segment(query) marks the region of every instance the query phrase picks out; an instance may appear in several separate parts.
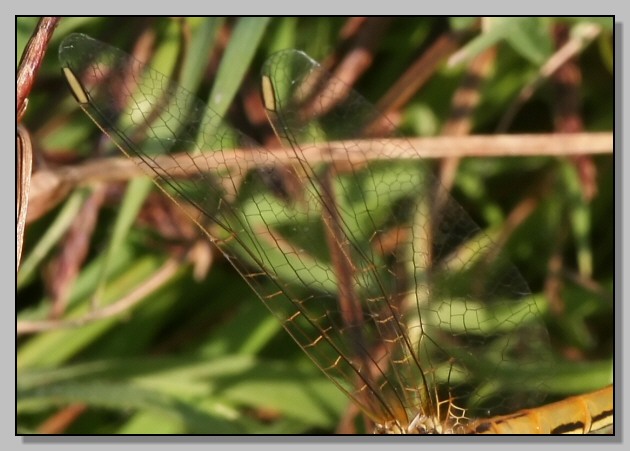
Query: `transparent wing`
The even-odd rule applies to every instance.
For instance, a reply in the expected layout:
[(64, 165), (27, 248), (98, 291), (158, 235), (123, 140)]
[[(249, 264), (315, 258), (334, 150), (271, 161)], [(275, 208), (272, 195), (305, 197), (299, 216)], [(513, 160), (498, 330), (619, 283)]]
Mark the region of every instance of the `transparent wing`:
[[(410, 420), (419, 410), (434, 415), (441, 398), (465, 399), (469, 415), (479, 416), (508, 411), (541, 401), (534, 396), (549, 369), (550, 356), (544, 328), (539, 322), (537, 306), (520, 274), (511, 264), (497, 255), (493, 243), (442, 188), (410, 144), (402, 140), (373, 139), (368, 141), (357, 140), (382, 118), (365, 99), (325, 73), (317, 64), (301, 52), (287, 51), (272, 56), (263, 69), (263, 92), (269, 116), (279, 137), (293, 149), (305, 182), (305, 189), (325, 210), (323, 217), (336, 217), (335, 225), (327, 227), (335, 237), (352, 274), (348, 283), (353, 294), (345, 305), (357, 302), (360, 306), (363, 348), (370, 350), (373, 377), (369, 391), (386, 393), (385, 400), (403, 409)], [(334, 155), (334, 164), (311, 165), (313, 150)], [(334, 329), (343, 331), (354, 326), (346, 324)], [(360, 384), (355, 396), (367, 389)], [(360, 373), (364, 368), (354, 363), (355, 370)]]
[(447, 415), (440, 407), (444, 399), (455, 399), (458, 406), (467, 409), (466, 417), (505, 413), (540, 401), (531, 394), (543, 392), (539, 376), (534, 383), (531, 376), (547, 369), (549, 356), (543, 327), (539, 324), (536, 305), (518, 272), (495, 254), (495, 247), (439, 186), (412, 146), (384, 139), (352, 140), (367, 132), (379, 115), (363, 98), (332, 78), (302, 52), (286, 51), (273, 56), (263, 68), (263, 95), (270, 119), (279, 137), (287, 144), (286, 151), (268, 152), (225, 124), (221, 118), (189, 92), (169, 82), (166, 77), (119, 50), (77, 33), (63, 40), (59, 56), (73, 93), (85, 111), (127, 156), (135, 158), (165, 192), (181, 206), (222, 251), (311, 359), (380, 426), (392, 422), (406, 426), (418, 415), (444, 420)]

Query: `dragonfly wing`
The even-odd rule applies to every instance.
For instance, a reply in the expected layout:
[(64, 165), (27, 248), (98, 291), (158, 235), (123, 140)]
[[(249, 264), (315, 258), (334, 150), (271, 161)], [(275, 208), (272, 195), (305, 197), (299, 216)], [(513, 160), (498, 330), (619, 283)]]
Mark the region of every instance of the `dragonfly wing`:
[[(64, 72), (75, 97), (85, 111), (125, 154), (136, 161), (174, 201), (178, 203), (221, 250), (317, 365), (343, 390), (353, 397), (353, 382), (368, 372), (353, 361), (350, 352), (338, 347), (347, 341), (328, 338), (344, 332), (343, 326), (338, 322), (337, 283), (333, 268), (325, 257), (311, 251), (305, 244), (322, 242), (321, 207), (316, 202), (296, 204), (285, 197), (274, 182), (280, 167), (296, 166), (295, 154), (278, 155), (262, 149), (246, 136), (225, 124), (222, 119), (191, 93), (170, 82), (168, 78), (120, 50), (81, 34), (71, 34), (60, 46), (60, 58)], [(371, 406), (354, 397), (372, 417), (383, 417), (383, 412), (371, 412), (378, 406), (391, 410), (391, 403), (383, 401)]]
[(392, 131), (393, 126), (361, 96), (333, 77), (302, 52), (291, 50), (273, 55), (264, 66), (262, 90), (269, 117), (280, 139), (294, 150), (308, 192), (327, 206), (327, 188), (321, 188), (331, 163), (311, 164), (324, 159), (313, 155), (319, 153), (332, 155), (336, 204), (327, 208), (338, 211), (337, 227), (354, 270), (351, 283), (363, 306), (364, 330), (371, 330), (364, 348), (381, 350), (373, 362), (376, 366), (374, 387), (388, 387), (411, 419), (415, 410), (435, 415), (442, 397), (468, 398), (465, 406), (472, 415), (511, 411), (541, 401), (532, 394), (543, 392), (544, 374), (549, 372), (551, 359), (546, 331), (540, 320), (538, 305), (516, 268), (497, 253), (498, 248), (441, 186), (411, 144), (403, 139), (376, 138), (360, 140), (376, 127)]
[[(362, 97), (346, 88), (299, 51), (284, 52), (272, 57), (263, 68), (263, 94), (272, 124), (288, 149), (270, 153), (230, 126), (191, 93), (170, 82), (168, 78), (121, 51), (77, 33), (63, 40), (59, 55), (69, 84), (82, 108), (124, 153), (135, 160), (217, 245), (311, 359), (378, 424), (393, 422), (406, 426), (417, 414), (440, 416), (440, 400), (446, 395), (468, 400), (469, 411), (498, 413), (526, 405), (520, 402), (538, 388), (520, 383), (529, 380), (528, 366), (539, 370), (546, 357), (544, 329), (539, 326), (535, 304), (528, 296), (527, 286), (514, 268), (492, 255), (493, 246), (456, 203), (444, 193), (410, 144), (391, 145), (388, 139), (357, 141), (380, 117)], [(506, 400), (506, 394), (523, 393), (511, 403)]]

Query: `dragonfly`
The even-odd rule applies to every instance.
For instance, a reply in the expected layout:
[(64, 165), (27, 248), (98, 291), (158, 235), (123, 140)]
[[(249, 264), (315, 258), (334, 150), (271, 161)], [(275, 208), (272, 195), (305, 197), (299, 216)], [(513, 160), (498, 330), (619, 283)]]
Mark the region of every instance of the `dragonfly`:
[(82, 34), (70, 34), (61, 44), (59, 54), (63, 72), (76, 102), (121, 151), (140, 165), (164, 193), (177, 203), (219, 249), (308, 356), (334, 384), (350, 398), (370, 420), (375, 434), (418, 434), (589, 433), (613, 423), (613, 386), (540, 407), (546, 383), (552, 375), (553, 360), (537, 303), (518, 271), (441, 185), (413, 146), (403, 139), (369, 136), (375, 123), (387, 123), (369, 102), (329, 74), (303, 52), (290, 50), (271, 55), (262, 68), (261, 94), (268, 119), (283, 147), (268, 151), (228, 124), (207, 105), (157, 71), (120, 50)]

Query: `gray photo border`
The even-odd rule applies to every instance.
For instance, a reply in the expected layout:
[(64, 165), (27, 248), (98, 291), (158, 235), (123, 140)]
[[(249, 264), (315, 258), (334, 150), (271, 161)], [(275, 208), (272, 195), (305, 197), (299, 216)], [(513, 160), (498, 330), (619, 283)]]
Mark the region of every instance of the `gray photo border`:
[[(630, 173), (629, 160), (623, 157), (623, 106), (628, 105), (628, 97), (622, 83), (627, 56), (626, 36), (623, 24), (628, 17), (628, 6), (607, 0), (585, 8), (572, 3), (570, 10), (563, 5), (537, 0), (514, 4), (490, 0), (441, 4), (433, 2), (419, 3), (389, 0), (385, 3), (340, 5), (338, 1), (321, 0), (310, 5), (276, 1), (263, 3), (259, 2), (231, 1), (227, 12), (225, 5), (214, 5), (203, 2), (180, 2), (175, 9), (169, 4), (151, 4), (151, 14), (172, 14), (177, 10), (188, 13), (240, 14), (249, 13), (289, 15), (307, 13), (321, 15), (328, 13), (348, 15), (363, 14), (459, 14), (477, 15), (492, 11), (496, 14), (550, 15), (609, 14), (617, 12), (615, 23), (616, 98), (615, 163), (615, 226), (616, 248), (622, 251), (616, 253), (615, 326), (616, 346), (615, 350), (616, 410), (616, 437), (591, 436), (579, 440), (574, 437), (466, 437), (446, 437), (326, 436), (322, 437), (302, 436), (237, 436), (233, 437), (211, 436), (86, 436), (33, 436), (21, 437), (15, 435), (15, 370), (2, 372), (5, 406), (2, 423), (6, 431), (2, 440), (3, 450), (25, 446), (34, 449), (68, 449), (68, 445), (79, 445), (81, 450), (102, 449), (104, 445), (116, 446), (117, 450), (138, 449), (154, 450), (156, 445), (170, 446), (180, 444), (192, 449), (227, 449), (231, 448), (265, 450), (291, 449), (298, 445), (305, 451), (309, 449), (321, 449), (322, 445), (343, 445), (357, 450), (393, 444), (414, 449), (422, 445), (459, 448), (466, 443), (466, 450), (488, 450), (488, 445), (509, 444), (516, 449), (530, 449), (534, 444), (556, 445), (569, 448), (575, 445), (600, 446), (604, 444), (618, 446), (622, 444), (627, 423), (625, 408), (623, 378), (628, 372), (622, 354), (626, 337), (623, 333), (623, 324), (628, 322), (628, 309), (623, 307), (623, 299), (628, 299), (627, 284), (623, 284), (623, 266), (627, 267), (628, 241), (623, 239), (624, 225), (628, 227), (628, 193), (630, 181), (623, 178)], [(75, 9), (76, 4), (67, 1), (55, 2), (54, 9), (61, 13), (88, 13), (94, 5), (93, 12), (117, 14), (142, 13), (146, 5), (114, 0), (101, 4), (80, 3), (81, 10)], [(15, 357), (15, 308), (8, 298), (1, 308), (8, 310), (2, 317), (13, 321), (4, 328), (3, 355)], [(5, 94), (4, 108), (7, 120), (1, 122), (4, 129), (15, 123), (15, 98), (13, 85), (6, 80), (4, 92), (11, 91), (11, 96)], [(3, 33), (13, 32), (13, 38), (3, 39), (4, 46), (15, 41), (15, 14), (1, 17)], [(21, 6), (16, 15), (40, 13), (52, 9), (39, 7), (38, 1)], [(8, 162), (0, 166), (6, 175), (2, 180), (15, 180), (15, 158), (12, 164)], [(7, 186), (2, 192), (7, 206), (15, 202), (14, 188)], [(7, 277), (7, 286), (15, 289), (15, 277)], [(14, 44), (5, 54), (15, 54)], [(1, 274), (15, 274), (14, 270), (8, 269)], [(10, 149), (5, 149), (4, 155), (10, 155)], [(7, 261), (12, 251), (4, 254)], [(11, 137), (9, 130), (2, 136)], [(5, 237), (13, 236), (8, 232)]]

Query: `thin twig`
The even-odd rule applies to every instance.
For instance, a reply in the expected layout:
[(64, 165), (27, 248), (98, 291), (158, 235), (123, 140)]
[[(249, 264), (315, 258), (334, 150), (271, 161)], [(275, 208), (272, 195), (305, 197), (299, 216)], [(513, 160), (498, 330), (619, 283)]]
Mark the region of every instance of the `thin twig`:
[(16, 212), (17, 216), (16, 221), (16, 270), (20, 265), (21, 257), (23, 246), (23, 241), (27, 216), (29, 201), (32, 172), (32, 147), (29, 134), (21, 125), (18, 125), (17, 132), (17, 172), (16, 189), (17, 199)]
[(48, 269), (47, 285), (52, 301), (51, 318), (61, 318), (64, 314), (71, 288), (79, 274), (89, 252), (91, 239), (96, 227), (100, 210), (106, 198), (106, 185), (100, 184), (94, 188), (84, 202), (65, 235), (59, 244), (58, 252), (52, 260)]
[[(561, 156), (587, 154), (610, 154), (613, 149), (613, 135), (610, 131), (597, 133), (502, 135), (451, 137), (447, 136), (424, 138), (344, 141), (302, 146), (302, 157), (312, 164), (327, 162), (341, 162), (362, 163), (375, 160), (465, 157), (504, 157)], [(34, 174), (31, 184), (31, 197), (27, 223), (35, 220), (62, 200), (74, 187), (88, 183), (126, 181), (147, 174), (140, 160), (119, 157), (88, 161), (81, 165), (40, 171)], [(261, 149), (240, 149), (222, 152), (200, 153), (193, 157), (183, 152), (155, 158), (155, 167), (172, 177), (188, 177), (207, 171), (229, 168), (238, 168), (241, 173), (246, 170), (264, 166), (296, 163), (293, 149), (279, 148)]]
[(114, 317), (128, 311), (151, 293), (163, 286), (166, 282), (172, 278), (181, 266), (181, 261), (172, 258), (167, 261), (141, 285), (124, 297), (113, 303), (98, 309), (90, 312), (79, 318), (73, 319), (50, 320), (38, 321), (17, 321), (17, 335), (31, 334), (45, 331), (79, 327), (89, 323), (109, 318)]
[[(352, 39), (348, 44), (348, 50), (339, 62), (334, 69), (334, 77), (340, 80), (350, 89), (372, 64), (376, 50), (381, 42), (382, 37), (392, 21), (392, 17), (378, 17), (376, 18), (371, 18), (361, 21), (361, 25), (357, 28), (356, 33), (352, 35)], [(335, 100), (336, 103), (347, 96), (339, 90), (335, 90), (335, 93), (339, 94), (339, 98)]]
[(497, 132), (501, 133), (506, 131), (514, 118), (521, 107), (551, 75), (557, 71), (564, 63), (582, 51), (601, 31), (601, 27), (594, 24), (582, 24), (579, 33), (574, 33), (574, 35), (570, 40), (548, 59), (546, 63), (540, 68), (538, 77), (523, 87), (517, 97), (508, 108), (497, 128)]
[(67, 430), (69, 426), (73, 424), (80, 416), (88, 410), (88, 404), (76, 403), (60, 409), (45, 420), (37, 429), (37, 433), (42, 434), (61, 434)]
[(20, 121), (27, 107), (27, 99), (44, 56), (49, 42), (52, 37), (53, 32), (59, 20), (59, 17), (43, 17), (39, 22), (33, 35), (29, 41), (24, 51), (18, 68), (16, 80), (16, 102), (17, 120)]
[[(482, 84), (488, 76), (496, 57), (496, 49), (491, 47), (478, 55), (470, 61), (465, 75), (451, 100), (451, 112), (440, 133), (445, 136), (468, 136), (472, 129), (472, 116), (481, 99), (480, 89)], [(445, 189), (438, 192), (443, 194), (436, 200), (435, 204), (438, 209), (444, 204), (445, 200), (443, 195), (449, 192), (453, 186), (461, 158), (457, 157), (443, 159), (440, 164), (439, 177), (441, 184)]]
[(451, 33), (446, 33), (436, 40), (429, 49), (422, 54), (407, 70), (379, 101), (376, 106), (377, 110), (381, 112), (385, 115), (398, 110), (414, 96), (418, 91), (430, 78), (435, 72), (441, 63), (459, 47), (459, 38), (457, 34)]

